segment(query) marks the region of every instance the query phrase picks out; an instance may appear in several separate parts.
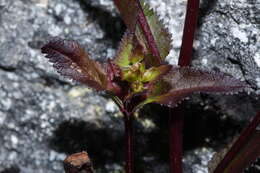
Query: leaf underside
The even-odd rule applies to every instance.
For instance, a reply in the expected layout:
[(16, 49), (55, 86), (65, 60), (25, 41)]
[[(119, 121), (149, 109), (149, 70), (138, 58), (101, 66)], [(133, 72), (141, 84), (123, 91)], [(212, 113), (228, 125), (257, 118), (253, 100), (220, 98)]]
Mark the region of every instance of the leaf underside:
[(231, 93), (237, 92), (241, 90), (246, 87), (246, 84), (226, 74), (222, 73), (215, 73), (203, 71), (187, 67), (172, 67), (169, 73), (168, 73), (151, 88), (149, 93), (148, 98), (144, 103), (155, 102), (171, 107), (175, 107), (178, 102), (182, 101), (186, 97), (195, 92), (214, 93), (216, 92)]
[(136, 25), (137, 21), (137, 18), (139, 10), (136, 3), (136, 0), (114, 0), (114, 2), (118, 9), (121, 15), (121, 16), (125, 23), (128, 29), (132, 32), (136, 31), (135, 30)]
[(101, 90), (105, 90), (107, 82), (105, 74), (102, 69), (101, 65), (95, 61), (90, 59), (88, 55), (80, 45), (75, 41), (71, 40), (67, 40), (55, 37), (55, 38), (51, 39), (48, 43), (41, 48), (42, 53), (46, 54), (46, 58), (50, 61), (60, 74), (64, 76), (87, 85), (88, 86), (95, 89), (99, 91)]

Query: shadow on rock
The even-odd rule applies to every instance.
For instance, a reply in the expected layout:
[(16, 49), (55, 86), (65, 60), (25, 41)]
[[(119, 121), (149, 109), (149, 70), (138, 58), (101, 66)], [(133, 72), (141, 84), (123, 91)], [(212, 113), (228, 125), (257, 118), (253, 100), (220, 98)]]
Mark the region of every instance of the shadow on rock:
[(123, 160), (123, 136), (122, 131), (116, 131), (112, 129), (106, 129), (98, 127), (97, 126), (87, 122), (74, 119), (70, 121), (66, 121), (60, 124), (58, 128), (55, 130), (53, 138), (50, 141), (50, 146), (59, 152), (63, 152), (68, 154), (72, 154), (78, 152), (80, 152), (84, 150), (88, 152), (95, 166), (103, 166), (106, 164), (118, 162)]
[(200, 7), (199, 15), (198, 20), (198, 28), (203, 24), (203, 20), (206, 16), (210, 14), (216, 5), (217, 4), (217, 0), (213, 0), (209, 1), (202, 1), (202, 3)]
[[(124, 161), (124, 141), (123, 130), (115, 130), (112, 128), (99, 127), (90, 123), (74, 119), (70, 121), (66, 121), (60, 124), (58, 128), (55, 130), (54, 135), (50, 142), (52, 148), (59, 152), (63, 152), (70, 154), (86, 150), (92, 159), (96, 168), (101, 168), (103, 169), (106, 164), (112, 164), (116, 163), (122, 165)], [(139, 120), (134, 122), (135, 136), (135, 172), (155, 171), (155, 165), (167, 165), (168, 161), (169, 143), (168, 129), (169, 109), (155, 104), (144, 106), (140, 113)], [(233, 137), (242, 127), (235, 121), (229, 118), (223, 118), (224, 115), (220, 115), (216, 110), (205, 110), (204, 107), (199, 104), (185, 104), (184, 141), (184, 152), (201, 147), (211, 147), (216, 148), (220, 147)], [(155, 127), (151, 128), (147, 128), (142, 125), (142, 121), (148, 119), (154, 123)]]
[(20, 173), (20, 169), (18, 167), (14, 166), (11, 167), (6, 169), (0, 172), (1, 173)]
[(121, 39), (124, 32), (126, 28), (123, 22), (119, 16), (114, 16), (109, 12), (99, 7), (97, 7), (91, 6), (89, 2), (85, 0), (74, 0), (80, 3), (81, 8), (89, 13), (90, 13), (90, 19), (97, 22), (102, 30), (105, 32), (105, 37), (106, 39), (110, 39), (112, 42), (114, 47), (116, 48), (118, 44)]
[[(217, 148), (221, 147), (225, 144), (236, 134), (241, 130), (241, 122), (238, 122), (221, 114), (219, 114), (217, 110), (209, 109), (204, 109), (204, 107), (199, 104), (184, 103), (184, 116), (185, 114), (184, 123), (184, 137), (183, 142), (184, 152), (201, 147), (210, 147)], [(141, 114), (143, 118), (149, 118), (156, 124), (156, 128), (149, 134), (149, 140), (148, 144), (153, 145), (154, 153), (159, 156), (164, 160), (168, 160), (168, 131), (169, 123), (168, 125), (169, 115), (169, 109), (165, 107), (162, 108), (161, 106), (155, 104), (153, 105), (147, 106), (143, 109)]]

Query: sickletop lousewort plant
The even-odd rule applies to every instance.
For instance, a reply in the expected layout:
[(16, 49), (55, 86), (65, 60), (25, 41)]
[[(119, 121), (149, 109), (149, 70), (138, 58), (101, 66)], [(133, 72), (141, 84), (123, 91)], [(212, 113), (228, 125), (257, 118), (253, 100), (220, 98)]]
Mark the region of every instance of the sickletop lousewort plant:
[[(126, 141), (126, 173), (133, 173), (133, 131), (132, 122), (134, 118), (134, 113), (144, 105), (152, 102), (164, 105), (172, 108), (189, 95), (195, 92), (230, 92), (232, 93), (237, 92), (246, 87), (245, 83), (233, 78), (229, 75), (219, 72), (209, 72), (189, 67), (174, 66), (167, 63), (165, 59), (171, 48), (171, 36), (159, 18), (149, 6), (138, 0), (114, 0), (128, 29), (125, 33), (123, 37), (116, 55), (114, 59), (109, 59), (105, 65), (90, 59), (88, 54), (76, 41), (63, 39), (55, 37), (42, 47), (42, 51), (57, 70), (62, 75), (86, 85), (86, 86), (107, 94), (117, 105), (124, 116)], [(191, 33), (191, 39), (190, 43), (192, 46), (193, 37)]]

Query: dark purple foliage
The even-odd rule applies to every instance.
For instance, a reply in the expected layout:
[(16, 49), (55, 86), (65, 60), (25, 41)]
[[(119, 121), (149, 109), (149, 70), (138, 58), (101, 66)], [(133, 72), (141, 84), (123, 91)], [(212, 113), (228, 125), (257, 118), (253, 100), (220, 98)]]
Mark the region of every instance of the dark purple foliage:
[(82, 83), (97, 90), (105, 90), (106, 88), (107, 80), (104, 72), (101, 66), (98, 62), (91, 60), (86, 52), (80, 46), (76, 41), (70, 40), (66, 40), (55, 37), (57, 38), (54, 38), (42, 47), (42, 53), (46, 54), (46, 56), (53, 65), (61, 75), (68, 77), (74, 80)]

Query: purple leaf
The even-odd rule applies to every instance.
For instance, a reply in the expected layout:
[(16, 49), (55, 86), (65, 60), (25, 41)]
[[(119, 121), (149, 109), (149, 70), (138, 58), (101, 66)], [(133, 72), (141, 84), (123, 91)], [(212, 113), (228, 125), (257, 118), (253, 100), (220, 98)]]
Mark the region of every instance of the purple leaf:
[(58, 73), (62, 74), (63, 76), (68, 77), (74, 80), (82, 83), (97, 90), (105, 90), (107, 85), (106, 75), (102, 69), (101, 65), (97, 62), (90, 59), (87, 53), (80, 46), (76, 41), (68, 40), (58, 38), (54, 38), (41, 48), (42, 53), (46, 54), (46, 58), (48, 58), (50, 62), (52, 62), (54, 67), (57, 69)]
[(131, 32), (135, 32), (136, 25), (137, 21), (137, 18), (139, 10), (137, 4), (136, 5), (136, 0), (114, 0), (114, 2), (118, 9), (126, 25), (129, 29)]
[(167, 74), (159, 81), (152, 87), (150, 88), (150, 92), (148, 95), (149, 99), (145, 102), (155, 102), (166, 105), (170, 107), (174, 107), (179, 102), (189, 95), (195, 92), (215, 92), (230, 93), (237, 92), (241, 90), (247, 86), (245, 83), (238, 80), (226, 74), (220, 72), (216, 73), (208, 72), (190, 68), (188, 67), (172, 67), (171, 71)]

